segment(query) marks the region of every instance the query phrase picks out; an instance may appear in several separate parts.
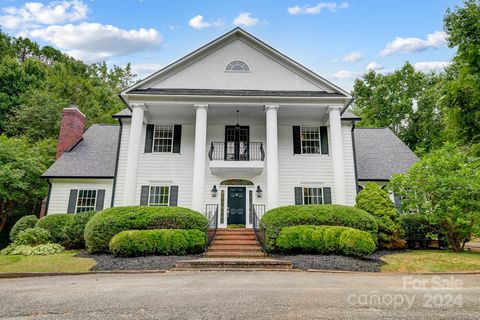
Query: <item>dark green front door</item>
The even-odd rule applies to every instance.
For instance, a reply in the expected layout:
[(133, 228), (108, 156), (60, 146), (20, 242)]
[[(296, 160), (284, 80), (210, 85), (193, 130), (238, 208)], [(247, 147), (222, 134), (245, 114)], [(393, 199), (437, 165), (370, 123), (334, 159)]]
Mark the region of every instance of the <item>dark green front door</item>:
[(246, 187), (228, 187), (228, 203), (227, 201), (228, 208), (228, 215), (227, 224), (246, 224)]

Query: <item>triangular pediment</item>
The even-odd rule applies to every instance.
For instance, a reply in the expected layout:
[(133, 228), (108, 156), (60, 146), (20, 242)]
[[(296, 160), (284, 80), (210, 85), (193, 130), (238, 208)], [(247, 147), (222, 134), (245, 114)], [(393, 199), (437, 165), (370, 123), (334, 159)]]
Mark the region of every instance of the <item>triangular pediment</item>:
[[(318, 91), (339, 94), (348, 98), (348, 93), (257, 39), (240, 28), (237, 28), (157, 72), (124, 91), (123, 94), (133, 90), (164, 89), (208, 89), (231, 90), (268, 90), (291, 91)], [(237, 71), (226, 70), (227, 65), (233, 61), (241, 61), (247, 64), (248, 70)]]

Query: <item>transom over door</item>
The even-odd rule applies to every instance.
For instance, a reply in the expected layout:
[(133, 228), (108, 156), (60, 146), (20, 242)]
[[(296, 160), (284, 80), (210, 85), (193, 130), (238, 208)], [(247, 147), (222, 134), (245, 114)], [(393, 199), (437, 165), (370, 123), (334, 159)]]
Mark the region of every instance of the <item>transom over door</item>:
[(249, 161), (249, 126), (226, 126), (225, 131), (225, 161)]
[(246, 225), (246, 187), (228, 187), (228, 198), (227, 207), (228, 205), (227, 211), (228, 215), (227, 216), (227, 224), (241, 224)]

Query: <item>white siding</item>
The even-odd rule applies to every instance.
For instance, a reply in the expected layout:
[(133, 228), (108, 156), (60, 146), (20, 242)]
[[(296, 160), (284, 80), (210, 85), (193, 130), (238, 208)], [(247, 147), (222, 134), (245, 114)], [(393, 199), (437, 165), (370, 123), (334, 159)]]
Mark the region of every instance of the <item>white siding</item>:
[[(141, 143), (141, 151), (136, 192), (136, 204), (140, 202), (141, 185), (157, 184), (179, 185), (178, 206), (191, 208), (194, 140), (194, 128), (193, 119), (151, 119), (152, 123), (182, 124), (181, 154), (162, 154), (144, 153), (144, 145), (146, 128), (144, 124)], [(294, 186), (313, 185), (332, 188), (332, 199), (335, 204), (335, 192), (331, 156), (318, 154), (314, 155), (293, 155), (293, 125), (325, 125), (316, 121), (290, 119), (287, 123), (279, 123), (278, 127), (279, 155), (279, 205), (294, 204)], [(263, 196), (260, 200), (254, 196), (254, 203), (265, 203), (268, 191), (267, 187), (266, 166), (261, 174), (246, 174), (224, 173), (217, 175), (212, 174), (209, 167), (208, 153), (211, 141), (225, 141), (225, 126), (233, 123), (214, 124), (209, 122), (207, 129), (207, 145), (204, 194), (205, 204), (212, 203), (220, 203), (220, 192), (216, 198), (212, 197), (210, 191), (215, 184), (220, 191), (220, 181), (228, 179), (247, 179), (254, 183), (255, 189), (259, 184), (263, 191)], [(342, 126), (345, 162), (345, 174), (347, 193), (347, 204), (354, 205), (356, 194), (354, 165), (350, 123), (343, 121)], [(122, 206), (127, 151), (130, 126), (127, 119), (123, 125), (122, 138), (122, 145), (120, 149), (119, 162), (115, 200), (115, 206)], [(258, 124), (265, 120), (242, 118), (241, 125), (250, 126), (250, 142), (263, 142), (265, 150), (265, 125)]]
[(113, 179), (53, 179), (52, 184), (49, 202), (49, 205), (47, 214), (67, 213), (70, 191), (72, 189), (105, 189), (104, 208), (109, 208), (111, 205)]
[[(171, 74), (155, 83), (148, 85), (148, 87), (155, 88), (191, 88), (214, 89), (242, 89), (265, 90), (322, 90), (329, 91), (328, 87), (318, 85), (300, 76), (287, 67), (282, 65), (275, 60), (262, 53), (242, 40), (238, 39), (222, 47), (199, 60), (187, 66), (176, 73)], [(225, 72), (226, 65), (233, 60), (241, 60), (248, 64), (251, 72)]]

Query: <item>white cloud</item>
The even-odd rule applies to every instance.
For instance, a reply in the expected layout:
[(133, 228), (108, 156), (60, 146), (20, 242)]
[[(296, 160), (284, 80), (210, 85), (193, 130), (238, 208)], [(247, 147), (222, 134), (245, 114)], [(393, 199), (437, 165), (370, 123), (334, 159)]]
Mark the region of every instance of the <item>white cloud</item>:
[(385, 67), (384, 66), (379, 64), (375, 62), (371, 62), (367, 65), (366, 70), (369, 71), (373, 70), (374, 71), (381, 70)]
[(132, 73), (136, 74), (138, 79), (142, 79), (150, 75), (163, 68), (163, 64), (153, 63), (144, 63), (142, 64), (133, 64), (131, 65)]
[(80, 0), (75, 0), (71, 1), (51, 2), (46, 5), (38, 2), (28, 2), (19, 8), (15, 7), (8, 7), (1, 9), (5, 14), (0, 16), (0, 25), (1, 25), (8, 29), (13, 29), (37, 27), (43, 25), (47, 25), (84, 20), (87, 16), (88, 10), (89, 10), (87, 4)]
[(111, 25), (104, 25), (97, 23), (88, 23), (84, 22), (78, 25), (67, 24), (62, 26), (56, 25), (49, 26), (45, 28), (32, 30), (27, 32), (28, 36), (46, 41), (65, 51), (72, 56), (76, 58), (85, 60), (89, 62), (104, 60), (109, 57), (126, 55), (135, 52), (144, 51), (158, 47), (162, 41), (162, 36), (154, 29), (147, 29), (141, 28), (137, 30), (133, 29), (129, 30), (120, 29)]
[(251, 16), (251, 13), (247, 12), (242, 12), (233, 20), (233, 24), (239, 26), (252, 26), (257, 25), (260, 21), (260, 20)]
[(308, 14), (319, 14), (323, 9), (331, 11), (329, 12), (334, 12), (340, 9), (345, 9), (349, 7), (349, 5), (347, 2), (343, 2), (338, 4), (333, 2), (322, 2), (314, 6), (304, 6), (300, 7), (300, 6), (289, 7), (287, 10), (291, 15)]
[(193, 28), (198, 30), (211, 27), (212, 25), (211, 23), (205, 22), (203, 16), (201, 15), (197, 15), (189, 20), (189, 26), (191, 26)]
[(359, 52), (354, 52), (344, 55), (341, 60), (345, 62), (357, 62), (363, 59), (363, 55)]
[(386, 47), (379, 53), (383, 57), (388, 56), (398, 52), (403, 53), (408, 53), (419, 52), (424, 51), (430, 48), (438, 48), (447, 46), (446, 33), (441, 31), (435, 31), (434, 33), (427, 35), (427, 39), (414, 38), (412, 37), (406, 38), (398, 37), (393, 41), (387, 44)]
[(451, 63), (447, 61), (429, 61), (427, 62), (418, 62), (414, 64), (414, 68), (419, 71), (426, 73), (435, 72), (441, 72)]
[(204, 17), (201, 15), (197, 15), (189, 20), (189, 26), (195, 29), (200, 30), (205, 28), (216, 27), (220, 27), (224, 25), (224, 21), (222, 19), (218, 19), (212, 22), (210, 22), (204, 21)]
[(334, 77), (338, 79), (354, 79), (359, 77), (363, 74), (360, 72), (342, 70), (335, 73), (334, 72)]

